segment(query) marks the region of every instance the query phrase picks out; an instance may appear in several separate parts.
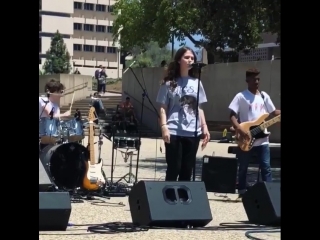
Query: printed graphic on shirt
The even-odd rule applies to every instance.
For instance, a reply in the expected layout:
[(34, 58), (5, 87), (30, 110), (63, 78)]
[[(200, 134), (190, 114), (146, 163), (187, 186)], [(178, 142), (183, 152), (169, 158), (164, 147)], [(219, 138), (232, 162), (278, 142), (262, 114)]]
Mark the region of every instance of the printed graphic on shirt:
[(262, 103), (260, 104), (257, 103), (253, 104), (249, 104), (249, 111), (252, 111), (250, 112), (255, 111), (260, 113), (262, 112), (264, 108), (264, 104)]
[(181, 123), (187, 127), (197, 119), (195, 119), (196, 115), (197, 99), (196, 100), (197, 93), (194, 86), (186, 86), (181, 88), (181, 97), (179, 100), (181, 107), (179, 111), (179, 115), (182, 116), (183, 121)]

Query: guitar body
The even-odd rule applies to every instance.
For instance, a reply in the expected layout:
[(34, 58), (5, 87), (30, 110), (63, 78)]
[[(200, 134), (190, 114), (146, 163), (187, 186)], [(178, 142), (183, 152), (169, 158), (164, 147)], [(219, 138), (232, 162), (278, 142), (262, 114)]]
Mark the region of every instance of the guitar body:
[(91, 107), (89, 111), (88, 117), (89, 123), (89, 133), (88, 142), (89, 142), (88, 146), (90, 158), (85, 164), (86, 164), (86, 173), (83, 179), (83, 188), (90, 191), (94, 191), (102, 188), (105, 183), (105, 181), (104, 177), (102, 173), (102, 165), (103, 161), (101, 159), (100, 163), (96, 163), (95, 161), (94, 146), (94, 130), (95, 112), (95, 108)]
[(253, 136), (252, 135), (250, 132), (252, 130), (262, 124), (269, 115), (270, 114), (267, 113), (263, 114), (257, 119), (253, 121), (251, 121), (240, 123), (241, 128), (244, 130), (244, 131), (249, 133), (249, 139), (247, 140), (242, 138), (240, 134), (236, 131), (235, 138), (237, 143), (239, 147), (242, 151), (249, 151), (252, 147), (252, 146), (256, 139), (263, 138), (269, 135), (270, 134), (266, 134), (262, 131), (257, 134)]
[(86, 161), (86, 174), (83, 180), (83, 186), (86, 190), (93, 191), (100, 189), (103, 185), (105, 183), (103, 174), (102, 173), (102, 160), (100, 163), (96, 163), (93, 165), (89, 162), (91, 161)]

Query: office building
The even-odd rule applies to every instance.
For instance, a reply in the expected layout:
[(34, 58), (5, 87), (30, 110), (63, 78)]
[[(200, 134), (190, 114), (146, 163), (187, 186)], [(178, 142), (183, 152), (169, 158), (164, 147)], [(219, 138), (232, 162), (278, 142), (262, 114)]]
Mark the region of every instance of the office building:
[(39, 65), (43, 64), (45, 60), (45, 53), (50, 47), (51, 38), (57, 30), (62, 34), (69, 52), (72, 57), (71, 64), (74, 69), (78, 69), (82, 75), (94, 75), (94, 72), (99, 65), (105, 66), (107, 70), (107, 74), (109, 78), (122, 78), (122, 67), (120, 60), (119, 44), (113, 42), (112, 35), (112, 27), (115, 16), (112, 15), (114, 0), (54, 0), (39, 0)]

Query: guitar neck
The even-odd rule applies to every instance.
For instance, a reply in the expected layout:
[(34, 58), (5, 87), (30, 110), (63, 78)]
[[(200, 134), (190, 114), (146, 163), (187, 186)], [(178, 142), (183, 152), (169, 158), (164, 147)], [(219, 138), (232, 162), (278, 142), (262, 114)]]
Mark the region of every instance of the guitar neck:
[(280, 121), (281, 115), (279, 115), (275, 117), (264, 123), (259, 126), (263, 132), (266, 128), (267, 128)]
[(93, 165), (95, 164), (95, 160), (94, 147), (94, 123), (90, 123), (89, 128), (89, 143), (90, 159), (90, 164)]

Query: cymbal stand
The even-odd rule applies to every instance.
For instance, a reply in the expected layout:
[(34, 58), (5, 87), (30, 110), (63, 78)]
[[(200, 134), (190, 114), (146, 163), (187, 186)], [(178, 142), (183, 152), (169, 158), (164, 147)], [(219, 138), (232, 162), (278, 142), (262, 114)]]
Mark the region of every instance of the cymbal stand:
[[(120, 178), (116, 183), (118, 183), (122, 180), (124, 180), (124, 181), (132, 186), (133, 186), (133, 183), (136, 182), (136, 177), (132, 172), (132, 165), (133, 167), (132, 161), (133, 155), (138, 155), (134, 153), (138, 150), (135, 149), (131, 151), (130, 152), (128, 148), (124, 151), (119, 150), (125, 162), (127, 162), (129, 158), (129, 172)], [(132, 181), (132, 179), (133, 177), (134, 181)], [(127, 177), (128, 179), (128, 180), (126, 179)]]

